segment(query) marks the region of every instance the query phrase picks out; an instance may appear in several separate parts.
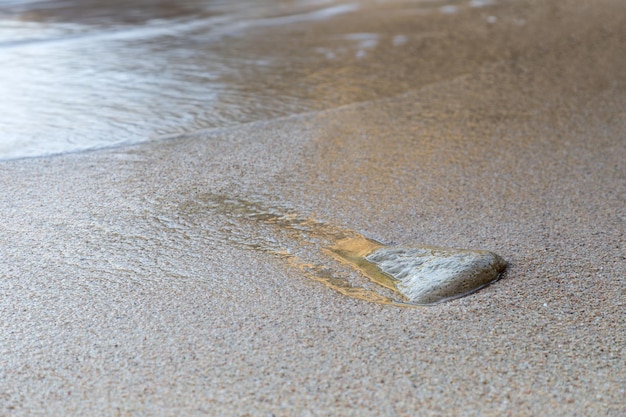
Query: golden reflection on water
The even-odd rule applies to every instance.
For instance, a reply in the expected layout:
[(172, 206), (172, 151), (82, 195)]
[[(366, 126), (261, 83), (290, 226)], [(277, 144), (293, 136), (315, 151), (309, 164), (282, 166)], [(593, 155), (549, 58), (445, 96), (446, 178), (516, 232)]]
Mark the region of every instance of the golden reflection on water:
[(211, 218), (212, 222), (217, 220), (220, 225), (209, 230), (211, 239), (251, 250), (268, 253), (284, 260), (290, 265), (300, 271), (305, 277), (322, 284), (346, 296), (380, 304), (409, 307), (418, 307), (409, 303), (407, 298), (397, 290), (394, 279), (384, 273), (375, 265), (364, 258), (368, 254), (384, 245), (351, 230), (330, 225), (311, 218), (301, 216), (288, 208), (270, 207), (258, 202), (253, 202), (218, 194), (205, 194), (181, 205), (182, 214), (186, 221), (206, 229), (207, 225), (202, 225), (202, 218)]
[[(342, 278), (334, 276), (331, 270), (326, 267), (307, 263), (296, 257), (292, 256), (287, 259), (289, 264), (297, 268), (308, 278), (321, 283), (334, 290), (344, 295), (354, 298), (380, 304), (408, 307), (419, 307), (415, 305), (399, 302), (391, 298), (378, 293), (374, 291), (359, 287), (352, 286), (348, 281)], [(376, 268), (374, 264), (369, 264)], [(384, 275), (382, 272), (379, 273)]]
[(375, 265), (364, 258), (375, 250), (385, 246), (378, 242), (361, 236), (348, 238), (337, 241), (334, 245), (326, 249), (330, 253), (338, 260), (346, 263), (361, 271), (366, 276), (374, 282), (394, 291), (397, 291), (395, 280), (384, 273)]

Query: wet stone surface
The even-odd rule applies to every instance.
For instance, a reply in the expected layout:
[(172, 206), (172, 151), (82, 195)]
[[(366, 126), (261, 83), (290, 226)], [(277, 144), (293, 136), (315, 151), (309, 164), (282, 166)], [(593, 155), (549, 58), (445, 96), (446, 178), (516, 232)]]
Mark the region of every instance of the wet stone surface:
[(381, 270), (395, 279), (398, 290), (409, 299), (412, 303), (426, 305), (434, 304), (468, 295), (498, 279), (506, 267), (506, 263), (500, 256), (488, 251), (454, 249), (425, 246), (392, 246), (378, 249), (364, 258), (377, 265)]
[(416, 245), (397, 245), (385, 246), (372, 240), (361, 236), (342, 239), (329, 249), (337, 259), (348, 263), (378, 285), (394, 291), (403, 299), (395, 305), (420, 306), (432, 305), (469, 295), (499, 279), (506, 268), (506, 262), (499, 256), (489, 251), (456, 249)]

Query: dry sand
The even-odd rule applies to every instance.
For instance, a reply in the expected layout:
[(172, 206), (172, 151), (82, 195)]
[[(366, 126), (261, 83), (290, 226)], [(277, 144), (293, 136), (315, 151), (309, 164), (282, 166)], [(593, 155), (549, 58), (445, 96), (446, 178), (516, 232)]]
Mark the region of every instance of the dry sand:
[[(343, 16), (342, 26), (395, 25), (410, 34), (411, 25), (430, 24), (450, 36), (425, 42), (421, 71), (438, 61), (442, 72), (419, 80), (403, 94), (323, 111), (220, 130), (210, 130), (163, 142), (42, 159), (10, 161), (0, 164), (0, 245), (0, 415), (144, 415), (567, 416), (622, 416), (626, 414), (626, 256), (626, 5), (621, 1), (523, 1), (463, 12), (426, 22), (388, 10), (382, 19)], [(260, 248), (269, 240), (264, 224), (214, 208), (217, 196), (286, 211), (383, 241), (493, 250), (510, 263), (504, 279), (470, 296), (432, 307), (412, 309), (381, 305), (347, 297), (309, 278), (283, 258)], [(401, 55), (382, 46), (373, 51), (372, 62), (385, 62), (390, 71), (403, 65)], [(292, 248), (311, 242), (288, 235)]]

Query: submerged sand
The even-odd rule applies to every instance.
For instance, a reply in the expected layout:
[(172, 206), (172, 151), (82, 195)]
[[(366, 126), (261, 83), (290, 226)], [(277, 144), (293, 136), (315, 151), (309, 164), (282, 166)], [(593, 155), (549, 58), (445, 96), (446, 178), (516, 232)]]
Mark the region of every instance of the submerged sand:
[[(620, 416), (626, 414), (626, 257), (626, 11), (622, 1), (521, 1), (461, 12), (434, 20), (395, 13), (391, 6), (382, 14), (349, 15), (315, 25), (304, 37), (314, 37), (332, 23), (364, 32), (368, 25), (402, 27), (405, 34), (422, 25), (435, 25), (445, 36), (413, 45), (406, 57), (383, 46), (370, 52), (372, 64), (383, 62), (390, 72), (423, 51), (421, 72), (437, 61), (442, 73), (415, 79), (403, 92), (316, 112), (218, 130), (201, 131), (168, 141), (56, 157), (2, 162), (0, 202), (0, 316), (0, 415), (184, 415), (527, 416), (550, 415)], [(412, 309), (377, 304), (345, 296), (312, 279), (290, 260), (325, 262), (314, 238), (239, 215), (248, 203), (359, 233), (377, 241), (491, 250), (509, 262), (504, 278), (470, 296), (431, 307)], [(238, 204), (218, 205), (216, 196), (225, 196)]]

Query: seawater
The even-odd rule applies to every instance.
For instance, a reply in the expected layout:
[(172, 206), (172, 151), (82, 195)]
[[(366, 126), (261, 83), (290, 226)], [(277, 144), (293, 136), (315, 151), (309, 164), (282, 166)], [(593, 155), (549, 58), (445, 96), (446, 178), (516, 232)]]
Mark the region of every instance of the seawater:
[[(405, 83), (397, 82), (397, 75), (388, 72), (384, 60), (373, 58), (373, 51), (406, 47), (411, 41), (410, 34), (379, 29), (362, 32), (343, 28), (341, 23), (329, 28), (312, 26), (334, 19), (358, 14), (362, 9), (387, 4), (405, 4), (401, 0), (373, 1), (324, 0), (246, 0), (232, 1), (114, 0), (105, 2), (93, 0), (0, 0), (0, 160), (42, 156), (156, 140), (205, 129), (217, 128), (329, 108), (400, 92), (411, 84), (411, 62), (407, 66)], [(412, 11), (421, 4), (441, 14), (447, 10), (427, 0), (408, 4)]]
[(279, 1), (100, 2), (80, 1), (16, 2), (0, 2), (0, 159), (38, 156), (139, 142), (204, 128), (219, 127), (307, 110), (307, 104), (279, 97), (272, 103), (260, 103), (263, 96), (256, 91), (245, 91), (247, 77), (254, 77), (254, 68), (270, 65), (270, 61), (246, 57), (245, 53), (234, 57), (219, 51), (229, 45), (227, 38), (237, 40), (252, 28), (325, 18), (352, 10), (356, 6), (322, 1), (295, 1), (286, 6)]

